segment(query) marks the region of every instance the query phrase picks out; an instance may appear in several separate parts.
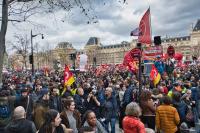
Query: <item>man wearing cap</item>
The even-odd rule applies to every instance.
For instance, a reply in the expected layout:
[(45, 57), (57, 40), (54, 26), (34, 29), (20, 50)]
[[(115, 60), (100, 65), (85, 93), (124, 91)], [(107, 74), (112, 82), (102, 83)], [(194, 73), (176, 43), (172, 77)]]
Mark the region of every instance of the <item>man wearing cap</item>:
[(23, 106), (26, 112), (27, 119), (32, 120), (32, 116), (33, 106), (33, 101), (31, 97), (29, 95), (29, 91), (27, 87), (26, 87), (21, 90), (21, 94), (20, 99), (16, 101), (15, 106), (15, 107), (19, 106)]
[(5, 129), (5, 133), (35, 133), (36, 131), (35, 125), (32, 121), (26, 120), (26, 114), (25, 109), (21, 106), (19, 106), (14, 109), (13, 120), (9, 123)]

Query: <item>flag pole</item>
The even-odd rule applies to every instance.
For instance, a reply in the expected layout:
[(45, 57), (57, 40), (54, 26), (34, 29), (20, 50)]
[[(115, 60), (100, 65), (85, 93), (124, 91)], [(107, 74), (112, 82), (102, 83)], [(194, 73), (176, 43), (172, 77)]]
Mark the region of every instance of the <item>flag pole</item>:
[[(150, 6), (149, 6), (150, 18), (149, 16), (150, 27), (151, 39), (152, 40), (152, 30), (151, 19), (151, 15)], [(151, 42), (152, 45), (152, 41)]]

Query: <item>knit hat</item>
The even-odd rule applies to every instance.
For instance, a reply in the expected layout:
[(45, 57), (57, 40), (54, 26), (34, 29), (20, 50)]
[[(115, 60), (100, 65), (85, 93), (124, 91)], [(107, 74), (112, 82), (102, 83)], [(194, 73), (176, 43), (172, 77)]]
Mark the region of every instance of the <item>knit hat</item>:
[(47, 95), (49, 91), (48, 88), (43, 88), (40, 90), (39, 97), (40, 98), (42, 98), (46, 93)]

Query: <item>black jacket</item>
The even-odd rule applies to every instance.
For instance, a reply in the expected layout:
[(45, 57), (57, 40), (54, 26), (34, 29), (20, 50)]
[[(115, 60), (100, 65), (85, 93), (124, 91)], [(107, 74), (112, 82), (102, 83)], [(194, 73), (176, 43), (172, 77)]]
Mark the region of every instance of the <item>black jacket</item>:
[(9, 123), (5, 129), (5, 133), (36, 133), (36, 129), (34, 123), (31, 121), (27, 120), (23, 118), (23, 119), (14, 120)]
[(54, 109), (60, 112), (62, 112), (63, 106), (62, 108), (62, 104), (61, 97), (57, 96), (51, 96), (49, 100), (49, 102), (50, 106), (49, 104), (50, 109)]

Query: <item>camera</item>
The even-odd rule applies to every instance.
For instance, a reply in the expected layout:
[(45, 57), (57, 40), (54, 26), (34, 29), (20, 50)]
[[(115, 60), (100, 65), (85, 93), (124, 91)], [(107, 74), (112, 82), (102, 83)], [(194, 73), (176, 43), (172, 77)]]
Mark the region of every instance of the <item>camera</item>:
[(92, 92), (93, 95), (96, 95), (97, 94), (97, 90), (95, 89), (93, 89)]

